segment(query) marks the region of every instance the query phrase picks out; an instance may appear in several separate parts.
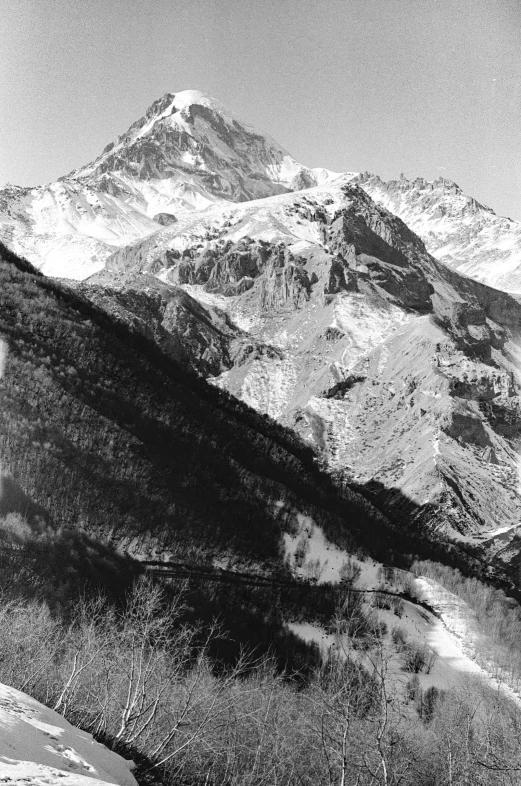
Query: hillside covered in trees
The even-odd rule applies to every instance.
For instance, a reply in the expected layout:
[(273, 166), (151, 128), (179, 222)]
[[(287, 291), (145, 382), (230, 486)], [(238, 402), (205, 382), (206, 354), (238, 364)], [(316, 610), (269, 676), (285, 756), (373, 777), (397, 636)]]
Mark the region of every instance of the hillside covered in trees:
[(0, 448), (4, 475), (2, 513), (21, 512), (31, 528), (74, 528), (136, 553), (196, 554), (206, 561), (214, 556), (256, 561), (279, 560), (281, 531), (291, 530), (298, 514), (310, 515), (338, 537), (349, 538), (378, 524), (379, 518), (362, 499), (347, 491), (340, 496), (318, 472), (313, 452), (293, 434), (221, 391), (215, 390), (171, 360), (142, 335), (117, 322), (78, 295), (36, 273), (28, 264), (2, 249), (0, 331), (4, 344)]

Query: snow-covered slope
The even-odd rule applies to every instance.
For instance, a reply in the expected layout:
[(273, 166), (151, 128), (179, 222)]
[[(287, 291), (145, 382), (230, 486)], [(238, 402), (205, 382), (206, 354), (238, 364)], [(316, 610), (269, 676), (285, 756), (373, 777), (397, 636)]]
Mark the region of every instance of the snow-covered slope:
[(91, 735), (72, 726), (61, 716), (25, 694), (13, 688), (0, 684), (0, 782), (9, 786), (42, 786), (101, 786), (108, 783), (123, 786), (138, 786), (131, 772), (132, 764), (94, 740)]
[(147, 216), (143, 209), (126, 201), (125, 195), (120, 196), (104, 192), (95, 186), (68, 178), (46, 186), (31, 188), (8, 187), (0, 192), (0, 236), (3, 242), (25, 257), (46, 274), (53, 276), (80, 279), (103, 267), (103, 262), (116, 247), (130, 243), (159, 229), (160, 225)]
[(336, 175), (324, 169), (310, 169), (299, 164), (280, 145), (234, 117), (215, 100), (197, 91), (189, 90), (174, 94), (169, 93), (153, 103), (144, 116), (105, 149), (95, 161), (46, 186), (34, 188), (7, 187), (0, 192), (0, 231), (2, 240), (49, 275), (80, 279), (102, 268), (104, 261), (113, 250), (151, 234), (187, 212), (203, 210), (211, 205), (250, 200), (330, 181)]
[(398, 216), (423, 239), (429, 252), (449, 266), (479, 281), (509, 292), (521, 293), (521, 223), (496, 215), (493, 210), (483, 205), (463, 192), (456, 183), (441, 177), (432, 182), (419, 178), (413, 181), (403, 178), (398, 181), (383, 182), (377, 175), (366, 174), (358, 176), (357, 180), (372, 198)]
[[(353, 576), (359, 573), (353, 584), (357, 593), (361, 593), (366, 610), (371, 610), (385, 627), (382, 649), (388, 664), (389, 674), (393, 676), (393, 689), (399, 691), (404, 689), (411, 675), (404, 668), (402, 656), (393, 639), (392, 632), (398, 628), (407, 643), (425, 649), (431, 659), (431, 666), (417, 675), (423, 690), (433, 687), (444, 690), (468, 686), (469, 682), (476, 687), (501, 694), (521, 706), (521, 697), (518, 683), (514, 684), (496, 662), (479, 657), (479, 648), (487, 637), (477, 634), (476, 615), (465, 602), (431, 578), (393, 568), (385, 568), (382, 564), (370, 559), (360, 560), (329, 542), (320, 527), (309, 517), (300, 517), (298, 530), (291, 536), (286, 534), (284, 538), (286, 557), (293, 574), (302, 578), (312, 578), (319, 583), (340, 581), (341, 569), (349, 566)], [(305, 623), (289, 623), (289, 629), (306, 641), (314, 641), (324, 652), (331, 646), (338, 652), (363, 660), (364, 656), (349, 643), (349, 639), (315, 624)], [(375, 596), (382, 600), (389, 599), (389, 605), (375, 601)], [(373, 654), (369, 653), (367, 664), (372, 665)], [(296, 548), (300, 549), (300, 558), (296, 560)], [(398, 605), (399, 596), (405, 596)]]

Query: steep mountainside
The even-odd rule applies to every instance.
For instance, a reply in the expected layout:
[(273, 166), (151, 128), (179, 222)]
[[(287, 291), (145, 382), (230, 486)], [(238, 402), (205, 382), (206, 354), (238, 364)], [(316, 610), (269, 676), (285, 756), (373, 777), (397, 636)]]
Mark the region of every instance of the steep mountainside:
[[(328, 467), (393, 508), (397, 516), (500, 551), (510, 559), (518, 550), (516, 534), (521, 512), (518, 464), (520, 426), (519, 369), (521, 307), (514, 298), (454, 273), (428, 254), (421, 240), (398, 219), (374, 203), (360, 187), (346, 180), (329, 185), (227, 208), (215, 207), (199, 216), (192, 215), (108, 259), (105, 272), (79, 285), (91, 297), (102, 283), (120, 290), (117, 300), (149, 287), (151, 275), (172, 287), (165, 303), (183, 288), (207, 310), (206, 323), (235, 325), (233, 354), (222, 353), (223, 372), (214, 376), (213, 383), (296, 430), (319, 450)], [(205, 343), (191, 343), (191, 365), (205, 367)], [(184, 321), (171, 320), (162, 326), (178, 339), (185, 332)]]
[(139, 555), (173, 554), (209, 562), (216, 558), (283, 569), (282, 531), (292, 532), (302, 516), (310, 516), (334, 538), (346, 543), (359, 536), (366, 539), (374, 526), (382, 527), (381, 518), (370, 512), (367, 504), (347, 489), (341, 495), (316, 468), (313, 453), (296, 436), (185, 370), (136, 329), (131, 329), (68, 289), (35, 274), (28, 265), (3, 248), (0, 269), (0, 334), (3, 344), (3, 372), (1, 380), (0, 453), (3, 478), (0, 513), (19, 511), (36, 531), (80, 530), (92, 537)]
[(104, 150), (94, 162), (49, 185), (35, 188), (7, 187), (0, 192), (0, 225), (3, 241), (49, 275), (80, 279), (103, 267), (103, 261), (115, 248), (132, 242), (176, 221), (177, 216), (218, 203), (237, 202), (263, 197), (328, 181), (334, 174), (322, 169), (310, 169), (299, 164), (279, 145), (235, 118), (216, 101), (196, 91), (184, 91), (174, 95), (169, 93), (153, 103), (144, 116)]
[(493, 211), (462, 192), (457, 184), (444, 178), (429, 182), (421, 178), (411, 181), (405, 179), (385, 182), (376, 175), (366, 173), (355, 178), (373, 199), (399, 217), (424, 240), (428, 251), (445, 264), (477, 280), (509, 292), (521, 293), (521, 223), (496, 215)]

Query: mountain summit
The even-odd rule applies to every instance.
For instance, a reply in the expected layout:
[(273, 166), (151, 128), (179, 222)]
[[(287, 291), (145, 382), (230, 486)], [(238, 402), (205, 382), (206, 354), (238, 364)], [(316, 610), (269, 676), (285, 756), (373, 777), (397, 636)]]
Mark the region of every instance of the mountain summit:
[(168, 93), (152, 104), (144, 115), (105, 149), (95, 161), (46, 186), (35, 188), (8, 187), (0, 192), (0, 227), (4, 241), (48, 275), (76, 279), (82, 279), (102, 268), (105, 260), (116, 248), (133, 243), (176, 221), (179, 215), (204, 209), (214, 204), (244, 202), (313, 186), (333, 180), (337, 175), (324, 169), (311, 169), (300, 164), (277, 143), (231, 115), (219, 102), (197, 91), (189, 90), (174, 94)]
[(203, 207), (205, 199), (212, 203), (216, 196), (231, 201), (242, 201), (265, 197), (291, 189), (314, 185), (330, 178), (331, 174), (325, 170), (311, 170), (296, 162), (287, 151), (270, 138), (258, 133), (249, 125), (237, 119), (216, 100), (198, 91), (188, 90), (174, 94), (168, 93), (152, 104), (143, 117), (134, 123), (127, 132), (106, 147), (102, 154), (91, 164), (73, 173), (74, 177), (98, 177), (107, 173), (140, 180), (167, 179), (184, 182), (191, 177), (194, 192), (198, 197), (181, 200), (176, 209), (190, 209)]
[[(119, 248), (131, 245), (190, 214), (218, 206), (255, 200), (330, 184), (340, 175), (321, 168), (310, 168), (296, 161), (282, 146), (232, 114), (220, 102), (195, 89), (166, 94), (152, 103), (148, 110), (94, 160), (49, 185), (35, 188), (8, 186), (0, 191), (0, 229), (2, 240), (16, 252), (23, 255), (47, 275), (81, 280), (102, 269), (107, 258)], [(343, 173), (343, 180), (356, 178), (364, 190), (375, 200), (406, 222), (424, 241), (429, 252), (444, 263), (480, 281), (516, 293), (521, 291), (521, 224), (499, 216), (443, 177), (431, 183), (422, 178), (384, 182), (377, 175)]]

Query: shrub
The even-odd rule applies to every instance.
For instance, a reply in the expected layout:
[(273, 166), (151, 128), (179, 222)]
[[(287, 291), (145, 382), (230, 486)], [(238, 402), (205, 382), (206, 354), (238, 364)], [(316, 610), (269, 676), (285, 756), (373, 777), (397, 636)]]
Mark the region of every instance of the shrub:
[(372, 603), (375, 608), (380, 609), (390, 610), (392, 607), (392, 602), (391, 597), (383, 592), (375, 592), (372, 599)]
[(406, 692), (408, 700), (413, 701), (417, 701), (421, 696), (422, 691), (421, 690), (419, 676), (416, 673), (408, 682), (406, 686)]
[(395, 627), (392, 631), (391, 637), (397, 651), (402, 652), (406, 648), (407, 644), (407, 636), (404, 630), (399, 627)]
[(423, 672), (430, 673), (435, 660), (435, 656), (432, 650), (424, 646), (413, 643), (410, 643), (402, 650), (404, 658), (404, 666), (405, 670), (417, 674)]
[(405, 605), (403, 599), (394, 597), (391, 601), (391, 603), (394, 614), (400, 618), (403, 616)]
[(309, 550), (309, 541), (303, 534), (297, 543), (294, 555), (295, 565), (298, 567), (302, 567), (306, 556)]
[(348, 584), (349, 586), (353, 586), (359, 578), (361, 573), (361, 568), (355, 561), (348, 558), (341, 567), (339, 572), (340, 582)]
[(434, 686), (430, 686), (422, 695), (420, 711), (420, 716), (424, 721), (425, 723), (429, 723), (433, 719), (436, 707), (441, 698), (443, 697), (444, 693)]

